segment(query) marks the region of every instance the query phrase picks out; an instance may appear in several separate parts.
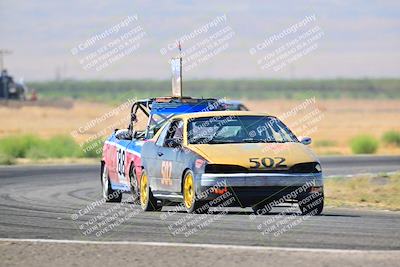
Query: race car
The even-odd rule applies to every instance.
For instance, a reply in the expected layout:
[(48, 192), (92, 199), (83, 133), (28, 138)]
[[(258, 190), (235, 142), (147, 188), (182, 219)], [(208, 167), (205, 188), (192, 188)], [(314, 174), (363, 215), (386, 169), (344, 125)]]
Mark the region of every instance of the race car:
[(315, 155), (306, 145), (311, 143), (311, 138), (304, 138), (300, 141), (282, 121), (275, 117), (266, 114), (244, 111), (215, 111), (177, 115), (170, 119), (151, 140), (143, 144), (141, 177), (139, 182), (141, 207), (145, 211), (161, 210), (163, 205), (171, 203), (179, 203), (190, 213), (204, 213), (217, 204), (215, 200), (225, 194), (229, 194), (235, 198), (228, 206), (251, 207), (258, 214), (264, 214), (270, 211), (273, 206), (285, 202), (297, 202), (303, 214), (321, 214), (324, 205), (323, 184), (321, 165)]
[[(218, 100), (210, 98), (209, 99), (185, 97), (158, 97), (136, 101), (131, 108), (131, 121), (126, 129), (118, 129), (104, 142), (101, 164), (101, 175), (102, 195), (106, 202), (121, 202), (122, 194), (128, 192), (132, 193), (135, 201), (139, 196), (138, 185), (142, 170), (141, 157), (141, 152), (142, 146), (147, 140), (151, 139), (165, 122), (174, 115), (179, 114), (193, 112), (203, 112), (215, 110), (223, 110), (223, 108)], [(137, 126), (139, 122), (144, 122), (144, 127), (140, 131)]]
[(247, 111), (249, 110), (241, 101), (237, 100), (227, 100), (221, 99), (221, 101), (220, 101), (226, 110), (237, 111)]

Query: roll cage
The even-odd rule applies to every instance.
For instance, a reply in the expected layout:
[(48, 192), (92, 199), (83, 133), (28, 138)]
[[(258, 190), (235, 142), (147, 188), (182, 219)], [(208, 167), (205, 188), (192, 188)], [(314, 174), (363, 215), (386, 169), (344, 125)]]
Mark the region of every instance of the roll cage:
[[(175, 97), (159, 97), (157, 98), (153, 98), (135, 101), (131, 108), (131, 120), (128, 127), (129, 133), (133, 138), (141, 140), (152, 138), (154, 135), (168, 119), (177, 114), (193, 112), (224, 110), (224, 106), (216, 99), (210, 98)], [(147, 125), (145, 131), (135, 131), (134, 126), (138, 119), (137, 114), (140, 110), (147, 117)]]

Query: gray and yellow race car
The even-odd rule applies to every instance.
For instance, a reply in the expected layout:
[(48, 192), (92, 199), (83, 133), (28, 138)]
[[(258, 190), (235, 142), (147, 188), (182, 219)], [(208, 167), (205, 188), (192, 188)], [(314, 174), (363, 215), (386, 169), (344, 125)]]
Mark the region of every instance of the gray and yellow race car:
[(243, 207), (252, 207), (255, 212), (262, 214), (269, 212), (273, 206), (285, 202), (298, 202), (303, 214), (321, 214), (324, 204), (323, 183), (321, 166), (314, 153), (307, 146), (311, 141), (310, 137), (299, 141), (286, 125), (276, 117), (258, 113), (242, 111), (214, 111), (179, 115), (172, 118), (160, 129), (154, 137), (142, 146), (142, 174), (140, 178), (140, 201), (143, 211), (159, 210), (168, 203), (182, 203), (187, 212), (204, 213), (211, 207), (218, 205), (217, 199), (226, 194), (233, 196), (233, 201), (229, 202), (229, 206)]

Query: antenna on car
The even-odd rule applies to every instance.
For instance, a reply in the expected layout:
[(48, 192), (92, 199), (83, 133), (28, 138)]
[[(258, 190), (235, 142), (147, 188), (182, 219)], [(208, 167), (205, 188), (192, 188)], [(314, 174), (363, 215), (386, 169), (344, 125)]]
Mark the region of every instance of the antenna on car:
[(172, 79), (172, 96), (175, 97), (181, 98), (183, 94), (182, 89), (182, 53), (181, 44), (179, 40), (178, 42), (179, 55), (178, 57), (174, 57), (171, 59)]

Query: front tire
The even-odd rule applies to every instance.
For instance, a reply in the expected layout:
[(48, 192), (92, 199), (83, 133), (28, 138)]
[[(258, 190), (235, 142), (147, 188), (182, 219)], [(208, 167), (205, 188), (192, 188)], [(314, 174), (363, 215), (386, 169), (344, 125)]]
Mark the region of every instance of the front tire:
[(145, 169), (143, 169), (140, 181), (140, 203), (143, 211), (161, 211), (162, 207), (162, 206), (157, 203), (157, 199), (153, 196), (150, 186), (149, 179), (147, 172)]
[(137, 204), (140, 202), (140, 198), (139, 187), (137, 177), (135, 173), (134, 167), (132, 167), (129, 175), (130, 181), (130, 189), (133, 203), (136, 204)]
[(106, 202), (121, 202), (122, 198), (122, 193), (118, 190), (114, 190), (112, 189), (109, 177), (108, 170), (107, 166), (103, 163), (101, 179), (102, 185), (102, 190), (103, 200), (104, 198)]
[(209, 209), (209, 206), (207, 202), (197, 200), (195, 191), (196, 193), (195, 187), (194, 176), (193, 171), (190, 170), (186, 171), (184, 175), (183, 190), (183, 201), (185, 208), (188, 213), (196, 213), (200, 214), (204, 213), (208, 213)]

